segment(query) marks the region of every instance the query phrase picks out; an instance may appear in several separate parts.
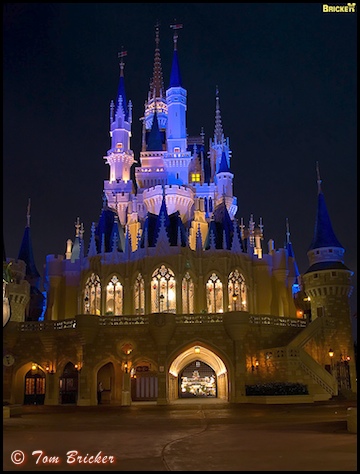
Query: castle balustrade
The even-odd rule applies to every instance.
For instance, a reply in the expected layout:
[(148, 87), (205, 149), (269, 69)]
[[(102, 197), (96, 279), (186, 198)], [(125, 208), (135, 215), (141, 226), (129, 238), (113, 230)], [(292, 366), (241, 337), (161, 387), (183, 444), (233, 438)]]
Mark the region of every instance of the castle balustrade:
[[(308, 321), (300, 319), (280, 317), (276, 317), (264, 315), (251, 315), (245, 312), (232, 312), (230, 313), (209, 313), (187, 314), (175, 314), (175, 321), (177, 325), (186, 324), (203, 324), (224, 323), (224, 315), (229, 315), (241, 324), (250, 324), (268, 326), (277, 326), (284, 327), (305, 328)], [(34, 331), (76, 329), (77, 325), (77, 319), (75, 318), (56, 321), (31, 321), (18, 323), (18, 330), (22, 332), (29, 331)], [(97, 319), (99, 326), (145, 325), (149, 323), (149, 318), (151, 315), (144, 316), (144, 315), (114, 315), (109, 316), (98, 316)], [(158, 313), (165, 315), (167, 313)], [(88, 315), (90, 317), (95, 315)]]

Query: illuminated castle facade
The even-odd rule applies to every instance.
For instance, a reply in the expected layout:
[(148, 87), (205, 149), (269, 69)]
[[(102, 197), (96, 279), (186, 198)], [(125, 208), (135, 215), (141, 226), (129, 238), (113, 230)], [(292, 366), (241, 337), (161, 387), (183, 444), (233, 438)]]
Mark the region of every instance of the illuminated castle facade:
[[(158, 26), (156, 30), (153, 73), (142, 119), (142, 148), (138, 158), (131, 149), (132, 103), (126, 99), (123, 54), (121, 55), (119, 85), (116, 101), (110, 104), (110, 147), (104, 159), (109, 168), (109, 179), (104, 182), (103, 206), (98, 221), (92, 224), (88, 245), (84, 242), (84, 227), (79, 218), (75, 225), (75, 239), (67, 241), (65, 255), (47, 255), (45, 272), (46, 308), (43, 321), (36, 311), (29, 312), (29, 289), (24, 294), (22, 316), (18, 313), (4, 328), (4, 349), (10, 360), (5, 367), (4, 399), (12, 403), (28, 403), (96, 405), (98, 381), (104, 385), (103, 402), (128, 405), (135, 400), (153, 400), (160, 404), (167, 404), (183, 396), (183, 392), (212, 396), (231, 402), (250, 402), (245, 386), (270, 382), (290, 382), (304, 384), (308, 390), (307, 401), (326, 400), (344, 390), (356, 391), (356, 377), (350, 319), (351, 272), (343, 263), (344, 250), (333, 231), (318, 176), (318, 210), (313, 241), (308, 252), (310, 267), (303, 275), (299, 275), (287, 223), (284, 248), (276, 249), (271, 238), (264, 249), (262, 220), (256, 223), (251, 215), (247, 224), (237, 218), (237, 199), (234, 195), (230, 144), (223, 131), (218, 90), (215, 99), (215, 131), (207, 146), (203, 132), (197, 137), (188, 137), (186, 128), (187, 94), (181, 78), (177, 45), (177, 24), (174, 30), (174, 46), (169, 85), (165, 90), (160, 55)], [(21, 266), (21, 257), (35, 278), (37, 272), (31, 251), (20, 254), (14, 265)], [(10, 304), (14, 306), (17, 288), (24, 278), (19, 277), (9, 285)], [(25, 244), (30, 242), (30, 220), (28, 215)], [(335, 354), (329, 359), (329, 347)]]

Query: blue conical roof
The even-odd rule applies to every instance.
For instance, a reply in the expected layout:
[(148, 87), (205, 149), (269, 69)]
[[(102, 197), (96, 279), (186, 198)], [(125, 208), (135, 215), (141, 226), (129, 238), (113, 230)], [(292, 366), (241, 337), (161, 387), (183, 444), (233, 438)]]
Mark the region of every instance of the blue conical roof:
[(337, 239), (333, 230), (329, 215), (327, 209), (323, 193), (320, 191), (318, 195), (318, 202), (316, 222), (315, 223), (314, 236), (310, 246), (308, 250), (312, 250), (324, 247), (333, 247), (344, 248)]
[(125, 119), (127, 122), (128, 118), (128, 110), (126, 97), (125, 86), (124, 76), (120, 75), (118, 87), (118, 93), (116, 103), (116, 111), (118, 110), (119, 104), (119, 99), (121, 96), (122, 105), (124, 112)]
[[(215, 245), (217, 249), (223, 249), (225, 244), (226, 248), (230, 250), (232, 241), (234, 229), (234, 225), (231, 219), (226, 206), (225, 202), (221, 202), (214, 211), (214, 219), (210, 221), (208, 232), (205, 241), (204, 247), (206, 250), (210, 248), (210, 244), (211, 232), (213, 232), (215, 237)], [(224, 232), (226, 241), (225, 243), (223, 242)]]
[(230, 171), (227, 160), (225, 151), (223, 151), (222, 154), (219, 168), (218, 173), (226, 173), (230, 172)]
[(182, 83), (179, 65), (177, 50), (174, 50), (173, 54), (173, 58), (171, 71), (170, 80), (170, 88), (173, 87), (182, 87)]
[(162, 142), (162, 137), (159, 129), (157, 115), (156, 111), (155, 111), (153, 119), (153, 121), (151, 129), (149, 133), (147, 145), (147, 151), (162, 151), (163, 147)]
[(112, 243), (111, 239), (116, 213), (116, 211), (106, 206), (102, 210), (95, 232), (95, 239), (97, 243), (97, 249), (99, 253), (101, 250), (102, 235), (104, 234), (105, 238), (105, 252), (111, 252), (112, 248)]
[(18, 256), (18, 260), (23, 260), (26, 264), (26, 276), (33, 278), (40, 278), (40, 275), (36, 267), (34, 258), (31, 238), (30, 227), (26, 226)]

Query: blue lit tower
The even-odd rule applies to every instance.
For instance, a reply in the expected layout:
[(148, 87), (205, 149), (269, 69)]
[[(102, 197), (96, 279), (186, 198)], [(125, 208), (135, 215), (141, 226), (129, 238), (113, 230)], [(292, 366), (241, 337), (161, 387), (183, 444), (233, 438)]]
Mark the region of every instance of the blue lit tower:
[(188, 178), (189, 166), (191, 159), (191, 153), (187, 151), (186, 111), (187, 107), (187, 92), (182, 86), (177, 47), (178, 34), (177, 31), (183, 25), (172, 25), (174, 32), (174, 47), (172, 64), (169, 87), (166, 92), (166, 96), (168, 108), (168, 121), (166, 133), (167, 151), (164, 162), (166, 168), (168, 173), (168, 184), (188, 184)]
[(104, 192), (106, 196), (109, 207), (114, 208), (118, 213), (121, 224), (125, 225), (128, 206), (134, 187), (130, 174), (131, 167), (135, 161), (133, 152), (130, 148), (130, 144), (132, 117), (132, 105), (131, 101), (127, 102), (126, 98), (124, 76), (124, 63), (123, 59), (127, 52), (122, 51), (119, 55), (120, 59), (120, 73), (117, 98), (116, 103), (112, 101), (110, 107), (110, 127), (111, 147), (104, 158), (110, 167), (110, 179), (104, 182)]

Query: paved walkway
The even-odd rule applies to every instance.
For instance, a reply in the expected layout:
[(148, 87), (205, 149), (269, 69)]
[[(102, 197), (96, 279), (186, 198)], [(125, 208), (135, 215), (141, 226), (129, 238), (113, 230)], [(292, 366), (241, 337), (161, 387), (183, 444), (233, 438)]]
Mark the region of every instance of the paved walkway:
[(24, 406), (22, 416), (3, 420), (3, 470), (8, 471), (110, 471), (357, 471), (357, 435), (347, 432), (347, 407), (356, 406), (356, 402), (341, 401), (319, 402), (314, 404), (278, 405), (227, 404), (216, 400), (183, 400), (179, 403), (162, 407), (149, 403), (135, 403), (129, 407), (104, 405), (93, 407), (61, 406), (57, 407), (39, 406)]

